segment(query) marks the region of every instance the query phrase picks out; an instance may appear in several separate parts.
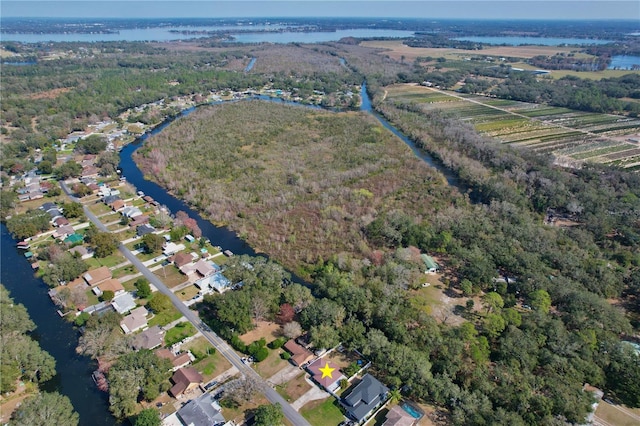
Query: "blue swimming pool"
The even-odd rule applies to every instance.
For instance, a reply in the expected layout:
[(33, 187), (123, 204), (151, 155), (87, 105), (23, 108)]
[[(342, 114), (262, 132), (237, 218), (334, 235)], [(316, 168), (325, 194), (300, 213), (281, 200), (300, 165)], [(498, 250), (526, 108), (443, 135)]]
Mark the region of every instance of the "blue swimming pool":
[(401, 403), (401, 408), (408, 413), (413, 417), (417, 419), (419, 419), (424, 415), (420, 411), (411, 405), (406, 402)]

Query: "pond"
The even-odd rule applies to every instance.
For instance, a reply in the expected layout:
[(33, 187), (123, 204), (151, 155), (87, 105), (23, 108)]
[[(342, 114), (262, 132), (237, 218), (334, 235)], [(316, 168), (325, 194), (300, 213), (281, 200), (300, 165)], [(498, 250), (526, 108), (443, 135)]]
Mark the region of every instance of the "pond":
[(640, 56), (626, 55), (616, 55), (613, 56), (609, 65), (607, 69), (614, 69), (629, 70), (636, 69), (640, 69)]

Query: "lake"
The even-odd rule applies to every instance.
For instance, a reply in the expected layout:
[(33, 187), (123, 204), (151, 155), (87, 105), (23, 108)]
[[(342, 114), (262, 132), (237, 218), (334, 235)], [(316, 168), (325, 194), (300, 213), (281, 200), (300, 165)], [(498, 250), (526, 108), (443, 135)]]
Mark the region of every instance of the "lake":
[(114, 34), (85, 34), (77, 33), (55, 34), (29, 34), (25, 33), (5, 34), (0, 34), (0, 41), (15, 41), (27, 43), (50, 42), (94, 42), (117, 41), (163, 41), (183, 40), (208, 37), (208, 34), (182, 34), (174, 31), (227, 31), (235, 37), (237, 43), (258, 43), (262, 42), (281, 43), (311, 43), (331, 41), (336, 41), (344, 37), (384, 37), (397, 38), (412, 37), (415, 32), (409, 31), (374, 29), (360, 29), (338, 30), (334, 32), (324, 32), (320, 31), (308, 32), (288, 32), (270, 31), (255, 33), (233, 33), (234, 30), (278, 30), (286, 27), (275, 25), (265, 26), (256, 25), (233, 26), (187, 27), (183, 26), (130, 29), (122, 30)]
[(454, 38), (454, 40), (463, 41), (467, 41), (497, 45), (509, 45), (513, 46), (524, 45), (537, 45), (552, 46), (571, 45), (594, 44), (606, 44), (614, 41), (608, 40), (604, 40), (577, 38), (564, 38), (542, 37), (501, 36), (500, 37), (492, 36), (473, 36), (469, 37), (464, 37)]
[(339, 30), (332, 32), (290, 32), (268, 33), (255, 33), (233, 34), (235, 41), (241, 43), (254, 43), (267, 42), (280, 44), (287, 43), (315, 43), (333, 41), (337, 41), (344, 37), (367, 38), (376, 38), (380, 37), (391, 38), (406, 38), (415, 36), (413, 31), (372, 29), (350, 29), (348, 30)]
[(624, 55), (617, 55), (612, 57), (611, 62), (608, 67), (608, 69), (616, 69), (629, 70), (633, 69), (634, 65), (640, 68), (640, 56)]

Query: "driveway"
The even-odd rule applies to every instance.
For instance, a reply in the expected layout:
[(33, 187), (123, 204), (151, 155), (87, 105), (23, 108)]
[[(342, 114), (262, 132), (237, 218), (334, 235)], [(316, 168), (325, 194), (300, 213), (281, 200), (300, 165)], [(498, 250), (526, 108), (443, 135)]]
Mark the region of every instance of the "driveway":
[(291, 404), (291, 406), (294, 410), (299, 411), (303, 406), (309, 402), (316, 400), (322, 400), (332, 396), (331, 394), (321, 389), (314, 383), (312, 388)]
[(266, 381), (275, 385), (279, 385), (287, 382), (293, 379), (299, 375), (302, 371), (297, 367), (293, 365), (289, 364), (288, 365), (275, 374)]

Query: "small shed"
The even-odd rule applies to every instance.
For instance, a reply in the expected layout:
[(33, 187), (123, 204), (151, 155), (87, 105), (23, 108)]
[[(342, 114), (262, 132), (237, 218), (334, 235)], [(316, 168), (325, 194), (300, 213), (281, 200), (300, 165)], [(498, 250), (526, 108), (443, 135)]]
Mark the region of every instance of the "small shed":
[(435, 273), (439, 271), (439, 266), (432, 257), (422, 253), (421, 258), (425, 265), (425, 273)]

